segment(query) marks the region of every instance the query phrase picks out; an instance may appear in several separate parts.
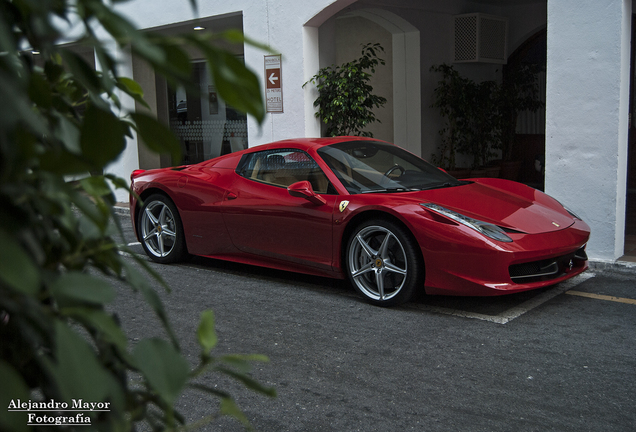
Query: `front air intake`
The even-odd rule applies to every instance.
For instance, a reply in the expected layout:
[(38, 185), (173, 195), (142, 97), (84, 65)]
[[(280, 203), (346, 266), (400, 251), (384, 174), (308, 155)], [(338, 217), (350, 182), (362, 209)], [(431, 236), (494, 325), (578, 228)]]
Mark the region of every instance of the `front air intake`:
[(516, 283), (527, 283), (551, 280), (564, 275), (574, 270), (578, 270), (585, 267), (588, 258), (585, 252), (585, 246), (576, 251), (562, 256), (537, 261), (514, 264), (509, 266), (509, 274), (512, 281)]

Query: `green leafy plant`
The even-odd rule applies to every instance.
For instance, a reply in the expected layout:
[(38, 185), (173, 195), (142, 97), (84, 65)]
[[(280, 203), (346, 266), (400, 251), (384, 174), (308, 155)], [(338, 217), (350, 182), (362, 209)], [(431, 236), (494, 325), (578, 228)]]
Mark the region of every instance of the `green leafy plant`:
[(442, 79), (434, 90), (434, 101), (432, 106), (438, 109), (440, 113), (446, 120), (446, 124), (440, 131), (442, 139), (439, 155), (435, 156), (433, 162), (451, 169), (456, 169), (456, 154), (466, 154), (473, 157), (472, 168), (483, 167), (501, 151), (505, 160), (511, 159), (518, 114), (525, 110), (537, 111), (542, 105), (538, 97), (538, 86), (535, 78), (539, 70), (536, 65), (520, 65), (506, 68), (501, 82), (489, 80), (478, 83), (462, 76), (451, 66), (443, 64), (438, 66), (432, 66), (430, 71), (442, 74)]
[(379, 43), (369, 44), (363, 45), (360, 58), (351, 61), (338, 66), (334, 65), (320, 69), (303, 87), (310, 83), (315, 84), (319, 93), (318, 98), (314, 101), (314, 105), (318, 110), (315, 115), (326, 125), (325, 135), (330, 136), (357, 135), (371, 137), (373, 133), (363, 130), (367, 125), (378, 121), (372, 108), (381, 108), (386, 102), (386, 98), (373, 94), (373, 88), (369, 83), (372, 75), (378, 65), (384, 65), (385, 61), (377, 56), (377, 52), (384, 52), (383, 48)]
[(434, 91), (434, 101), (432, 106), (438, 109), (440, 113), (446, 120), (446, 125), (439, 131), (443, 142), (439, 155), (435, 157), (433, 162), (452, 170), (456, 168), (457, 153), (472, 155), (473, 159), (473, 168), (485, 165), (489, 159), (494, 155), (495, 141), (497, 137), (498, 117), (497, 99), (498, 85), (493, 81), (486, 81), (478, 83), (464, 77), (451, 66), (443, 64), (431, 67), (432, 72), (442, 73), (442, 79)]
[(446, 119), (446, 124), (439, 132), (442, 137), (442, 145), (439, 152), (431, 161), (436, 164), (451, 170), (455, 170), (457, 153), (467, 146), (468, 138), (466, 132), (469, 122), (471, 97), (467, 89), (471, 82), (462, 76), (451, 66), (443, 64), (438, 66), (433, 66), (429, 69), (433, 72), (442, 73), (442, 77), (434, 91), (434, 98), (433, 107), (438, 108), (440, 115)]
[[(192, 369), (182, 353), (159, 295), (148, 281), (153, 279), (169, 289), (146, 261), (131, 254), (124, 257), (115, 237), (122, 230), (113, 210), (115, 188), (127, 188), (127, 181), (111, 175), (90, 176), (69, 184), (64, 176), (100, 171), (122, 154), (127, 138), (135, 131), (153, 151), (172, 154), (173, 160), (180, 160), (179, 142), (166, 126), (145, 113), (125, 111), (120, 99), (124, 94), (147, 106), (140, 86), (132, 79), (119, 75), (117, 61), (95, 33), (98, 26), (107, 31), (119, 47), (148, 63), (172, 85), (189, 86), (191, 65), (184, 46), (197, 48), (211, 65), (211, 74), (220, 96), (237, 108), (248, 112), (260, 121), (265, 115), (258, 78), (231, 54), (213, 43), (218, 40), (243, 43), (246, 39), (237, 31), (221, 35), (187, 34), (169, 37), (140, 31), (102, 0), (0, 0), (0, 207), (0, 407), (0, 430), (27, 430), (24, 417), (6, 410), (13, 399), (69, 402), (73, 399), (109, 404), (109, 412), (89, 415), (96, 430), (134, 430), (140, 423), (153, 430), (174, 429), (185, 422), (173, 405), (179, 394), (189, 388), (220, 398), (218, 409), (210, 414), (210, 419), (226, 413), (249, 425), (229, 393), (192, 381), (203, 373), (218, 372), (234, 377), (249, 388), (271, 396), (276, 392), (258, 383), (248, 375), (251, 362), (268, 360), (262, 356), (212, 356), (216, 340), (212, 312), (203, 312), (197, 334), (201, 351), (198, 365)], [(141, 293), (163, 325), (167, 337), (143, 339), (131, 347), (115, 315), (106, 308), (116, 294), (111, 281), (122, 280), (135, 292)], [(61, 45), (60, 23), (75, 22), (76, 46), (93, 48), (102, 70), (98, 73), (67, 45)], [(30, 51), (38, 50), (41, 61), (35, 61)]]

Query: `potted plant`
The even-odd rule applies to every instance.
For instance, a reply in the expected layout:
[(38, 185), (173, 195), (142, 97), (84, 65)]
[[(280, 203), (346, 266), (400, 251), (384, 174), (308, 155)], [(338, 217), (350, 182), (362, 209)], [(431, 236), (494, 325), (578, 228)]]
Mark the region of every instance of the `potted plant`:
[(303, 84), (303, 87), (309, 83), (316, 84), (319, 94), (313, 105), (319, 109), (316, 115), (326, 127), (325, 136), (358, 135), (371, 137), (372, 133), (363, 129), (369, 124), (378, 121), (372, 109), (382, 107), (386, 102), (386, 98), (372, 94), (373, 89), (369, 81), (377, 66), (386, 62), (377, 56), (377, 52), (385, 50), (379, 43), (363, 45), (360, 58), (343, 64), (339, 66), (334, 65), (320, 69), (310, 80)]
[(433, 66), (429, 69), (434, 72), (442, 73), (442, 77), (434, 91), (434, 100), (432, 107), (438, 108), (439, 112), (446, 120), (446, 124), (439, 132), (442, 137), (442, 144), (439, 149), (439, 155), (435, 155), (432, 160), (433, 163), (442, 167), (456, 177), (468, 176), (470, 170), (462, 169), (457, 170), (456, 161), (457, 152), (464, 147), (468, 138), (466, 134), (469, 104), (469, 96), (467, 90), (469, 80), (463, 77), (451, 66), (444, 64), (437, 66)]

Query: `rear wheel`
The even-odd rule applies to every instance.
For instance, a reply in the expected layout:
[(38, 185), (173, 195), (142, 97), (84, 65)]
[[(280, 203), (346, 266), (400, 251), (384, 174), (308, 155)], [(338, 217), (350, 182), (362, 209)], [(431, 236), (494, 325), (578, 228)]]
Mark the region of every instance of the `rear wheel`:
[(365, 222), (356, 228), (348, 243), (346, 255), (348, 275), (350, 280), (358, 292), (369, 302), (381, 306), (391, 306), (410, 301), (418, 286), (423, 283), (423, 266), (417, 244), (408, 231), (391, 221), (379, 219)]
[(159, 194), (154, 194), (147, 198), (139, 214), (138, 228), (142, 245), (146, 253), (152, 260), (162, 263), (169, 263), (176, 262), (182, 259), (185, 253), (185, 245), (182, 224), (176, 207), (172, 201), (166, 196)]

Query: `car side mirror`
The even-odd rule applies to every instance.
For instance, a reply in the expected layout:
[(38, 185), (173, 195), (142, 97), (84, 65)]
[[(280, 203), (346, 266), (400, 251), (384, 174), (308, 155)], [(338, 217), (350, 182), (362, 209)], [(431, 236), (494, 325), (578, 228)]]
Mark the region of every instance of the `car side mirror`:
[(326, 204), (326, 200), (321, 196), (314, 192), (310, 182), (305, 180), (294, 183), (287, 188), (289, 194), (294, 197), (300, 197), (304, 198), (312, 203), (316, 205), (322, 205)]

